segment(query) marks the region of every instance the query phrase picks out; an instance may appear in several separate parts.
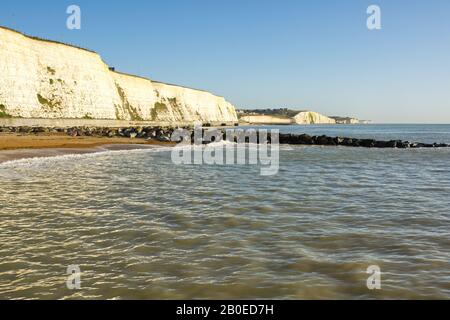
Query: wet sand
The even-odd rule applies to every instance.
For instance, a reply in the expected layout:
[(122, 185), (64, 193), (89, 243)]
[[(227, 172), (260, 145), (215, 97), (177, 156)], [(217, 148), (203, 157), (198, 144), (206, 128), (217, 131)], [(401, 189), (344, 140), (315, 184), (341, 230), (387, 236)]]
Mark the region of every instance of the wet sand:
[(108, 150), (125, 150), (130, 149), (145, 148), (153, 146), (172, 146), (175, 144), (168, 142), (148, 141), (141, 139), (136, 139), (113, 137), (115, 138), (99, 137), (72, 137), (62, 134), (23, 135), (17, 134), (8, 134), (0, 133), (0, 163), (8, 161), (27, 158), (56, 156), (66, 154), (78, 154), (98, 152)]

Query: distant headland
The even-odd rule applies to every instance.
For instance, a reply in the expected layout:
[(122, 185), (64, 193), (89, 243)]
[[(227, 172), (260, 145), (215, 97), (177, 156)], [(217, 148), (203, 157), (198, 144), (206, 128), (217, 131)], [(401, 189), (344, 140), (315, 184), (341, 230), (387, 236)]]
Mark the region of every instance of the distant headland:
[(291, 124), (365, 124), (370, 123), (370, 121), (357, 119), (352, 117), (328, 116), (312, 111), (304, 111), (285, 108), (281, 108), (277, 109), (259, 109), (249, 110), (247, 109), (237, 110), (240, 123), (257, 124), (288, 125)]

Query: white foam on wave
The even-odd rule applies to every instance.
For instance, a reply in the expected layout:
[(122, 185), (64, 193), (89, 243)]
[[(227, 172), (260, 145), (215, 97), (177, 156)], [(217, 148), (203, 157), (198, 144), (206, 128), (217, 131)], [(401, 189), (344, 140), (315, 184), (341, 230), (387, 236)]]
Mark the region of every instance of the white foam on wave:
[[(207, 145), (178, 145), (173, 147), (155, 146), (147, 146), (141, 145), (137, 148), (113, 150), (109, 149), (105, 146), (90, 150), (84, 149), (78, 149), (76, 153), (71, 153), (71, 149), (46, 149), (30, 150), (26, 157), (17, 159), (0, 162), (0, 169), (10, 169), (28, 167), (32, 167), (53, 164), (62, 162), (69, 163), (78, 160), (93, 158), (111, 155), (118, 155), (141, 154), (186, 149), (191, 150), (192, 146), (194, 150), (203, 149), (207, 146), (210, 148), (215, 148), (219, 149), (224, 147), (231, 146), (250, 148), (258, 147), (258, 144), (238, 144), (234, 142), (225, 140), (218, 142), (214, 142)], [(292, 150), (291, 147), (283, 145), (281, 150)], [(36, 156), (29, 156), (29, 153), (36, 153)], [(47, 155), (50, 153), (55, 153), (51, 155)]]
[(245, 143), (247, 144), (232, 142), (233, 141), (221, 140), (223, 141), (214, 142), (203, 145), (204, 144), (180, 144), (175, 146), (170, 150), (202, 150), (206, 148), (215, 148), (220, 149), (224, 147), (231, 146), (235, 146), (238, 148), (243, 147), (247, 148), (248, 147), (255, 147), (259, 145), (257, 144)]
[[(68, 162), (78, 160), (110, 155), (122, 155), (146, 153), (152, 153), (157, 152), (170, 151), (172, 147), (165, 147), (154, 146), (146, 148), (130, 149), (111, 150), (99, 148), (98, 150), (92, 150), (92, 152), (87, 151), (86, 153), (73, 153), (57, 154), (50, 156), (42, 156), (30, 157), (19, 159), (6, 161), (0, 164), (0, 169), (7, 169), (21, 167), (29, 167), (43, 165), (51, 163), (64, 162)], [(71, 152), (65, 150), (61, 152)]]

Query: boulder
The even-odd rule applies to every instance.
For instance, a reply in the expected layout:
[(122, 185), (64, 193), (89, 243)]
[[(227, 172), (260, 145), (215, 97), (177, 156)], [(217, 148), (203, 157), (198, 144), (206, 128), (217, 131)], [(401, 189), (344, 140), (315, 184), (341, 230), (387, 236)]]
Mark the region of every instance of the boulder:
[(124, 137), (131, 138), (131, 134), (134, 133), (135, 133), (133, 128), (127, 128), (122, 131)]
[(376, 141), (375, 144), (375, 148), (388, 148), (389, 142), (385, 141)]
[(111, 131), (108, 131), (107, 136), (111, 138), (115, 136), (116, 136), (117, 133), (113, 130), (109, 130)]
[(18, 130), (19, 133), (30, 133), (32, 132), (32, 128), (28, 127), (19, 127)]
[(408, 148), (410, 147), (410, 143), (407, 141), (397, 141), (397, 148), (404, 149)]
[(161, 142), (171, 142), (170, 136), (169, 138), (167, 135), (160, 135), (162, 136), (158, 136), (157, 140)]
[(361, 141), (363, 140), (357, 139), (352, 139), (351, 142), (352, 140), (352, 145), (350, 146), (356, 147), (360, 147), (361, 145)]
[(302, 144), (302, 143), (301, 139), (299, 135), (291, 135), (290, 139), (289, 144), (298, 145), (298, 144)]
[(335, 144), (338, 145), (342, 145), (344, 141), (345, 138), (339, 137), (335, 137), (334, 140)]
[(343, 138), (343, 142), (342, 140), (341, 145), (346, 146), (353, 146), (354, 142), (352, 138)]
[(292, 138), (291, 134), (279, 134), (279, 143), (282, 144), (287, 144), (291, 143), (292, 139)]
[(316, 144), (319, 145), (328, 145), (329, 141), (329, 138), (327, 136), (323, 135), (323, 136), (316, 137)]
[(386, 147), (389, 148), (396, 148), (397, 146), (397, 141), (393, 140), (390, 140), (392, 141), (388, 141), (386, 144)]
[(362, 147), (371, 148), (375, 147), (376, 141), (372, 139), (362, 139), (361, 141), (360, 139), (359, 145)]
[(142, 139), (146, 137), (147, 135), (148, 134), (144, 131), (140, 131), (142, 132), (137, 133), (137, 138)]
[(301, 144), (304, 144), (309, 145), (313, 144), (313, 140), (311, 136), (306, 134), (303, 134), (298, 137), (298, 138)]

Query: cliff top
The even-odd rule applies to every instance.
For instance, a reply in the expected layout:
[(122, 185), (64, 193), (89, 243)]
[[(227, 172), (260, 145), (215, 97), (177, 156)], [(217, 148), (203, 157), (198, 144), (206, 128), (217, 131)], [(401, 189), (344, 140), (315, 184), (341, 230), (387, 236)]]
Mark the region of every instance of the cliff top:
[[(54, 40), (46, 39), (35, 36), (28, 35), (24, 33), (8, 27), (0, 25), (0, 29), (2, 29), (19, 34), (20, 35), (32, 40), (39, 41), (56, 44), (62, 45), (89, 52), (97, 55), (101, 58), (100, 54), (95, 51), (85, 48), (76, 45)], [(159, 81), (152, 80), (143, 76), (136, 75), (118, 71), (114, 70), (113, 72), (124, 75), (138, 78), (149, 81), (153, 83), (179, 87), (183, 88), (202, 92), (209, 93), (223, 99), (223, 96), (217, 95), (208, 91), (190, 87), (179, 85), (167, 83)], [(105, 61), (104, 64), (108, 65)]]
[(28, 35), (24, 33), (10, 28), (5, 26), (0, 25), (0, 29), (2, 29), (19, 34), (23, 36), (32, 40), (40, 41), (45, 42), (63, 45), (86, 51), (91, 53), (98, 54), (98, 53), (92, 50), (85, 48), (72, 44), (70, 44), (54, 40), (46, 39), (35, 36)]
[[(276, 109), (245, 109), (237, 110), (239, 114), (244, 115), (266, 115), (277, 116), (290, 117), (294, 117), (300, 113), (307, 112), (317, 113), (319, 112), (308, 110), (298, 110), (286, 108), (280, 108)], [(348, 120), (355, 119), (357, 118), (345, 116), (330, 116), (328, 117), (333, 119), (340, 120)]]
[(296, 110), (285, 108), (280, 108), (278, 109), (265, 109), (243, 110), (238, 110), (238, 114), (239, 113), (243, 115), (266, 115), (282, 117), (292, 118), (302, 112), (309, 112), (305, 110)]
[(178, 87), (196, 91), (203, 92), (215, 95), (216, 96), (221, 98), (225, 98), (222, 96), (220, 96), (205, 90), (194, 88), (186, 86), (168, 83), (159, 81), (153, 80), (149, 78), (142, 76), (131, 74), (124, 72), (115, 70), (110, 72), (115, 72), (115, 73), (127, 76), (138, 78), (140, 79), (149, 81), (154, 84), (160, 84), (170, 86)]

